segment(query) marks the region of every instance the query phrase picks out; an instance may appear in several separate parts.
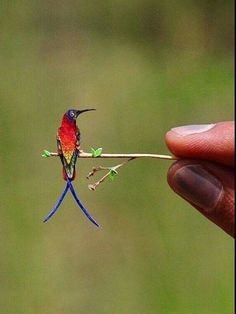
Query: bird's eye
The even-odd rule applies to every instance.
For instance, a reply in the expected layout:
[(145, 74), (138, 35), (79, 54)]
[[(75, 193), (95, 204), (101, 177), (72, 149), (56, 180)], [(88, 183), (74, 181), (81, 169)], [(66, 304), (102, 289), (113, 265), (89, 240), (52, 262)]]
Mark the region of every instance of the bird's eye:
[(69, 115), (70, 113), (70, 117), (72, 117), (72, 119), (75, 115), (73, 111), (70, 111)]

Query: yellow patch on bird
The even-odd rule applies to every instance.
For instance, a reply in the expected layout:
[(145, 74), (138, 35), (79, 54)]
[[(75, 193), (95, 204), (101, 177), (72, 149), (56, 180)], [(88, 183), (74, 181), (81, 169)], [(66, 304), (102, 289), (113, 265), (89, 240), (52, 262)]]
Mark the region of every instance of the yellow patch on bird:
[(63, 155), (65, 158), (67, 163), (69, 164), (73, 155), (73, 151), (63, 151)]

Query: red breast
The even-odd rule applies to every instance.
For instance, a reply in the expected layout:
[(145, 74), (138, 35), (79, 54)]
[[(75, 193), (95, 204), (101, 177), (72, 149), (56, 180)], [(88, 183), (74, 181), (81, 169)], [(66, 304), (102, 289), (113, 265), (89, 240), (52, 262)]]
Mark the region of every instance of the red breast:
[(73, 154), (73, 153), (76, 148), (76, 144), (77, 140), (76, 135), (78, 131), (78, 128), (75, 121), (69, 119), (66, 114), (63, 117), (62, 121), (61, 126), (58, 130), (58, 134), (63, 154), (67, 161), (69, 163)]

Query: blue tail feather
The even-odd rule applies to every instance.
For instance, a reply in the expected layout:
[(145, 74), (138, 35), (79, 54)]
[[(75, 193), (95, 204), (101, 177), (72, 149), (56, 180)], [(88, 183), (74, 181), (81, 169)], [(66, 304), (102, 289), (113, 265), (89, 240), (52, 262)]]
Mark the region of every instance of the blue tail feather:
[(68, 182), (65, 188), (58, 201), (52, 210), (46, 217), (43, 222), (47, 222), (56, 212), (61, 204), (65, 196), (66, 195), (69, 188), (69, 185)]
[(98, 223), (94, 220), (88, 211), (81, 202), (76, 194), (76, 193), (72, 184), (70, 180), (67, 177), (67, 185), (68, 185), (72, 195), (73, 195), (74, 198), (77, 203), (83, 212), (87, 217), (90, 221), (98, 227), (100, 227)]

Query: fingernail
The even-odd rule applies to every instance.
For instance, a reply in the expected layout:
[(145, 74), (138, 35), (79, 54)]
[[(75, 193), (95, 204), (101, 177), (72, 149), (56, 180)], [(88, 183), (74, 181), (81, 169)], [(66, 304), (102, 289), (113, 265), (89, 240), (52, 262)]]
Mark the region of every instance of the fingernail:
[(205, 170), (202, 166), (197, 164), (184, 166), (175, 172), (173, 179), (173, 186), (176, 192), (184, 198), (190, 202), (203, 209), (207, 212), (212, 211), (216, 206), (222, 195), (223, 191), (223, 187), (220, 181), (211, 174)]
[(189, 125), (172, 128), (171, 130), (178, 134), (182, 136), (191, 135), (196, 133), (200, 133), (205, 132), (211, 129), (216, 125), (214, 124), (200, 124), (198, 125)]

